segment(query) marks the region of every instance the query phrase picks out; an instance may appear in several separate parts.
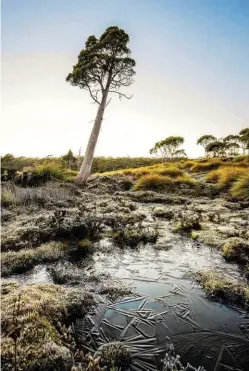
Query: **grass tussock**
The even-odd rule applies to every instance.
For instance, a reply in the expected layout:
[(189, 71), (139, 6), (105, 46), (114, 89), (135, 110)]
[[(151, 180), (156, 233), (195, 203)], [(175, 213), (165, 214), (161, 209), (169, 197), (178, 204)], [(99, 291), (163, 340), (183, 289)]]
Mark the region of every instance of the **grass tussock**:
[(155, 169), (156, 174), (164, 176), (168, 176), (174, 178), (181, 176), (183, 176), (184, 172), (176, 166), (172, 166), (174, 165), (166, 167), (159, 167)]
[(174, 179), (173, 183), (177, 185), (182, 185), (195, 186), (197, 183), (192, 177), (187, 174), (182, 174), (184, 175), (179, 176), (175, 179)]
[(66, 181), (70, 182), (74, 181), (78, 171), (73, 169), (67, 168), (63, 165), (63, 162), (55, 161), (44, 161), (43, 163), (39, 163), (32, 166), (27, 167), (23, 168), (22, 175), (17, 178), (17, 183), (23, 183), (23, 174), (31, 174), (32, 179), (28, 181), (33, 182), (37, 185), (44, 183), (47, 181), (55, 180), (60, 181)]
[(183, 175), (184, 171), (179, 168), (177, 164), (165, 164), (159, 163), (161, 164), (156, 164), (154, 165), (137, 168), (130, 168), (116, 171), (101, 173), (96, 174), (96, 175), (103, 176), (116, 176), (120, 175), (131, 176), (136, 179), (138, 179), (146, 175), (156, 174), (157, 175), (162, 175), (172, 177), (174, 178), (178, 176)]
[(178, 188), (182, 185), (186, 185), (192, 187), (196, 186), (196, 181), (187, 174), (180, 175), (175, 178), (169, 177), (171, 176), (166, 176), (155, 174), (151, 174), (142, 177), (138, 180), (134, 187), (135, 190), (148, 190), (158, 192), (162, 192), (168, 190), (168, 191), (172, 191)]
[(61, 163), (53, 161), (44, 161), (44, 163), (38, 164), (37, 164), (33, 167), (28, 167), (23, 169), (23, 172), (30, 172), (34, 175), (41, 176), (46, 176), (52, 179), (56, 179), (61, 180), (63, 179), (63, 168)]
[(24, 249), (17, 251), (10, 251), (1, 253), (1, 260), (2, 276), (8, 276), (14, 273), (20, 273), (28, 270), (32, 268), (36, 265), (41, 263), (52, 262), (58, 260), (64, 256), (67, 250), (65, 244), (60, 242), (49, 242), (38, 247), (34, 249)]
[(249, 200), (249, 171), (248, 169), (248, 174), (246, 174), (242, 176), (234, 182), (230, 190), (230, 195), (236, 199), (243, 200)]
[(192, 168), (192, 167), (198, 163), (198, 161), (196, 160), (182, 160), (179, 164), (179, 166), (181, 169), (188, 170)]
[(222, 188), (226, 188), (230, 186), (234, 181), (238, 180), (242, 177), (248, 175), (249, 169), (237, 166), (225, 166), (215, 170), (211, 171), (206, 177), (206, 181), (212, 183), (216, 183)]
[(134, 188), (136, 190), (150, 190), (158, 192), (160, 192), (172, 187), (173, 183), (172, 180), (173, 179), (168, 176), (164, 176), (156, 174), (149, 174), (151, 175), (146, 175), (140, 178), (137, 182)]
[(190, 169), (192, 172), (196, 173), (201, 172), (205, 172), (216, 169), (223, 165), (223, 161), (219, 159), (211, 159), (207, 160), (202, 161), (204, 162), (199, 161), (194, 164)]
[(41, 206), (48, 202), (52, 200), (55, 201), (62, 201), (71, 198), (71, 196), (75, 194), (75, 191), (76, 190), (64, 187), (49, 186), (33, 187), (29, 187), (25, 188), (16, 186), (12, 184), (10, 185), (6, 185), (2, 186), (1, 205), (7, 207), (12, 205), (15, 206), (20, 206), (39, 205)]
[(228, 279), (213, 271), (209, 270), (205, 271), (201, 271), (196, 274), (196, 279), (201, 285), (208, 295), (225, 300), (233, 304), (242, 306), (243, 308), (248, 309), (249, 307), (249, 285), (245, 282), (240, 282), (232, 279)]
[(129, 228), (125, 228), (120, 230), (114, 231), (113, 236), (112, 234), (113, 240), (118, 246), (125, 246), (136, 247), (138, 244), (143, 243), (143, 244), (150, 243), (154, 243), (157, 241), (159, 234), (157, 228), (153, 229), (138, 227), (135, 229)]
[(239, 156), (235, 156), (232, 160), (233, 163), (237, 163), (235, 164), (241, 166), (249, 167), (249, 156), (243, 155), (237, 155)]
[(224, 244), (222, 252), (225, 259), (231, 261), (236, 261), (239, 263), (244, 264), (249, 263), (249, 243), (239, 237), (231, 237)]

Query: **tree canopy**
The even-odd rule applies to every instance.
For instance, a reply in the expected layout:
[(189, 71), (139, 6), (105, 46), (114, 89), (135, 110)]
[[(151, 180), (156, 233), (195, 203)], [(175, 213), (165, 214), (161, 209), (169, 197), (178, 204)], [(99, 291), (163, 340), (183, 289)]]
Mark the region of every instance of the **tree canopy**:
[(108, 90), (109, 93), (117, 93), (120, 97), (125, 96), (126, 98), (130, 98), (119, 90), (120, 88), (129, 86), (133, 81), (135, 62), (135, 60), (129, 57), (131, 52), (127, 45), (129, 41), (129, 35), (123, 30), (115, 26), (113, 26), (106, 29), (106, 30), (98, 40), (94, 35), (89, 36), (85, 44), (85, 49), (81, 50), (79, 55), (77, 64), (73, 66), (73, 71), (67, 75), (66, 81), (70, 82), (73, 86), (77, 86), (88, 91), (95, 103), (100, 104), (101, 102), (101, 95)]

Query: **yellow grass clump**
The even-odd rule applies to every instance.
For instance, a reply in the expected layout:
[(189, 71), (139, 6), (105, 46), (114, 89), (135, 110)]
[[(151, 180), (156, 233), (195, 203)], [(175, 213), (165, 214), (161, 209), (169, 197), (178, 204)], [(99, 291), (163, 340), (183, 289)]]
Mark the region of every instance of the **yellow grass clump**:
[(192, 178), (192, 177), (187, 174), (182, 174), (184, 175), (178, 176), (175, 180), (174, 178), (174, 183), (179, 185), (183, 184), (191, 186), (195, 186), (197, 184), (196, 180)]
[(167, 176), (163, 176), (156, 174), (150, 174), (142, 177), (138, 180), (134, 188), (136, 190), (143, 190), (162, 191), (171, 186), (172, 186), (173, 182), (171, 178)]
[(147, 190), (158, 191), (158, 192), (168, 189), (166, 190), (171, 190), (175, 189), (175, 186), (186, 185), (190, 186), (194, 186), (196, 185), (196, 181), (187, 174), (184, 174), (174, 178), (171, 177), (166, 175), (166, 176), (161, 175), (151, 173), (153, 174), (146, 175), (140, 178), (139, 179), (136, 184), (134, 188), (136, 190)]
[(218, 159), (210, 159), (208, 160), (203, 160), (203, 162), (200, 161), (193, 165), (190, 170), (193, 172), (204, 172), (212, 170), (217, 169), (223, 164), (222, 160)]
[(182, 160), (179, 165), (180, 168), (183, 169), (189, 169), (198, 163), (198, 161), (196, 160)]
[(172, 165), (167, 167), (166, 166), (162, 167), (158, 167), (158, 168), (154, 170), (157, 174), (165, 176), (169, 176), (170, 177), (175, 178), (184, 174), (183, 170), (180, 169), (176, 166)]
[(213, 183), (218, 183), (219, 186), (223, 188), (228, 187), (235, 181), (239, 179), (244, 176), (248, 175), (249, 169), (237, 166), (223, 166), (222, 168), (215, 170), (211, 171), (207, 176), (205, 181)]
[(120, 170), (108, 172), (101, 173), (97, 173), (94, 175), (103, 176), (114, 176), (121, 175), (132, 176), (137, 179), (138, 179), (143, 176), (153, 174), (169, 176), (174, 178), (180, 175), (183, 175), (184, 172), (177, 165), (173, 164), (158, 164), (154, 165), (137, 168), (131, 168)]

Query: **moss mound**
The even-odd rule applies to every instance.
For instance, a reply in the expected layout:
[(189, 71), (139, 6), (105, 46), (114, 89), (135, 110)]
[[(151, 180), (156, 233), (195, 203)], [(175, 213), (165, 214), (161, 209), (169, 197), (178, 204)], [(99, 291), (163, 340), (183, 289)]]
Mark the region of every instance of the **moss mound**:
[(207, 293), (210, 296), (223, 299), (233, 304), (238, 305), (248, 310), (249, 308), (249, 287), (247, 283), (243, 281), (240, 282), (233, 279), (229, 279), (211, 270), (204, 270), (206, 271), (201, 271), (195, 274), (196, 279)]
[(224, 258), (230, 261), (236, 261), (239, 263), (245, 263), (249, 262), (249, 243), (243, 239), (239, 237), (230, 237), (225, 243), (223, 247), (223, 254)]
[(13, 286), (2, 292), (2, 345), (1, 349), (2, 363), (2, 370), (59, 370), (69, 370), (72, 364), (71, 345), (69, 341), (69, 333), (67, 328), (73, 316), (82, 316), (90, 310), (95, 303), (93, 296), (82, 290), (72, 289), (66, 289), (56, 285), (40, 284), (22, 286)]
[(1, 272), (2, 276), (7, 276), (13, 273), (21, 273), (29, 269), (33, 268), (36, 264), (50, 262), (58, 260), (63, 257), (66, 253), (66, 244), (59, 242), (50, 242), (40, 246), (35, 249), (22, 249), (18, 251), (12, 251), (2, 252), (1, 257), (1, 266), (2, 270)]
[(99, 348), (95, 355), (95, 357), (99, 357), (100, 359), (100, 363), (102, 366), (111, 367), (120, 370), (126, 370), (130, 362), (130, 355), (128, 350), (125, 346), (125, 345), (120, 342), (116, 341), (117, 342), (112, 342), (105, 344)]

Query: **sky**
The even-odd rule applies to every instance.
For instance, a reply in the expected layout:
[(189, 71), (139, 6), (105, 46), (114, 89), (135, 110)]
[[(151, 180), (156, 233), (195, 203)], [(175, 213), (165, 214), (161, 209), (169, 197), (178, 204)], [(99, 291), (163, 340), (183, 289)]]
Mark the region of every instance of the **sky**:
[(95, 156), (149, 156), (149, 149), (158, 141), (172, 135), (185, 137), (184, 147), (189, 157), (203, 156), (203, 149), (195, 144), (200, 135), (211, 134), (220, 137), (238, 132), (249, 125), (249, 0), (127, 0), (123, 1), (113, 0), (2, 0), (2, 69), (1, 82), (2, 96), (1, 155), (9, 153), (19, 156), (58, 156), (66, 153), (70, 148), (77, 154), (80, 148), (84, 153), (96, 113), (96, 108), (86, 91), (72, 86), (64, 80), (77, 61), (77, 57), (88, 36), (93, 34), (98, 38), (110, 25), (117, 25), (130, 35), (130, 48), (137, 63), (135, 81), (126, 91), (133, 94), (132, 100), (120, 100), (115, 95), (106, 109)]

